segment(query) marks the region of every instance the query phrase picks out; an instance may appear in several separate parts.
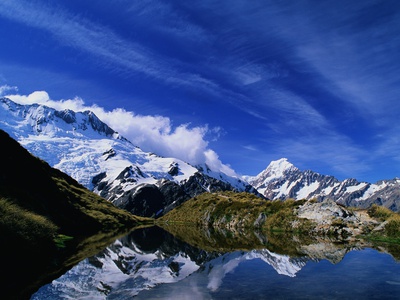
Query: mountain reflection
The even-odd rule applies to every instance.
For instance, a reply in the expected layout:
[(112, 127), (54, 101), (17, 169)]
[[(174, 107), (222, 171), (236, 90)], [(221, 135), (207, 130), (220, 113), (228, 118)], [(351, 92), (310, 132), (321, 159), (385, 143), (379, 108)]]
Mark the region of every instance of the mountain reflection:
[(294, 277), (310, 262), (317, 262), (321, 260), (327, 260), (335, 264), (341, 261), (347, 252), (365, 247), (365, 242), (360, 241), (349, 243), (327, 239), (271, 234), (267, 236), (261, 232), (238, 232), (207, 230), (189, 226), (176, 227), (166, 227), (167, 231), (158, 227), (138, 229), (119, 239), (96, 255), (84, 260), (62, 276), (39, 290), (31, 299), (63, 299), (67, 298), (114, 299), (127, 299), (135, 296), (139, 299), (143, 297), (166, 298), (173, 295), (195, 299), (204, 299), (213, 298), (210, 294), (218, 292), (226, 277), (232, 274), (243, 265), (253, 262), (255, 267), (273, 271), (277, 276)]

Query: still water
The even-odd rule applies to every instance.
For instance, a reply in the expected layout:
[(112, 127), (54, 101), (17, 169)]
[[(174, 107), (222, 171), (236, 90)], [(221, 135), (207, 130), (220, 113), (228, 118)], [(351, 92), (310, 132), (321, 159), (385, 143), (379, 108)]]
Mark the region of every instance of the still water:
[(134, 230), (128, 235), (118, 240), (96, 255), (84, 260), (53, 282), (40, 288), (31, 299), (236, 299), (400, 299), (400, 264), (393, 257), (398, 255), (398, 249), (373, 246), (361, 241), (346, 243), (326, 239), (306, 238), (280, 235), (274, 236), (266, 236), (261, 233), (204, 232), (184, 227), (174, 231), (174, 235), (157, 227)]

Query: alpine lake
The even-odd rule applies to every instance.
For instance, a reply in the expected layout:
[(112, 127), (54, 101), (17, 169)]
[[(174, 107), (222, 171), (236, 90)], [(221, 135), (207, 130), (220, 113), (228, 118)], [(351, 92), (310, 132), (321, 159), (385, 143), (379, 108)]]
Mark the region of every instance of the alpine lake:
[(332, 238), (323, 238), (273, 233), (202, 229), (192, 226), (168, 226), (163, 229), (156, 226), (135, 230), (117, 239), (98, 253), (82, 260), (38, 289), (30, 298), (35, 300), (48, 299), (354, 299), (400, 299), (400, 246), (395, 244), (377, 243), (361, 240), (349, 242)]

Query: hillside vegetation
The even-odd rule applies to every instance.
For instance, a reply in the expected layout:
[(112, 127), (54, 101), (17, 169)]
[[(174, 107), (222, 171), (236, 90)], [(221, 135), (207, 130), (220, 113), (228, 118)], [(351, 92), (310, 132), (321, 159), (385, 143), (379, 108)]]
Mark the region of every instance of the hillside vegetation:
[(50, 244), (62, 245), (62, 240), (66, 240), (68, 236), (87, 236), (102, 231), (109, 231), (121, 228), (129, 228), (152, 220), (134, 216), (127, 212), (117, 208), (104, 199), (86, 189), (69, 176), (56, 169), (52, 168), (46, 163), (28, 153), (25, 149), (3, 131), (0, 131), (1, 150), (0, 163), (0, 228), (1, 232), (0, 241), (2, 245), (10, 242), (33, 246), (38, 245)]
[(343, 207), (332, 201), (328, 200), (321, 202), (313, 200), (303, 200), (267, 201), (247, 193), (220, 192), (222, 193), (205, 193), (191, 199), (173, 210), (158, 220), (159, 224), (169, 230), (175, 231), (174, 225), (190, 224), (208, 228), (223, 228), (234, 232), (243, 229), (258, 229), (273, 232), (302, 233), (315, 236), (329, 236), (344, 239), (353, 239), (362, 236), (382, 241), (400, 243), (400, 215), (380, 206), (372, 206), (369, 211)]
[(396, 213), (385, 207), (376, 205), (372, 205), (368, 210), (369, 216), (383, 222), (380, 226), (381, 231), (372, 235), (372, 238), (379, 240), (386, 241), (394, 242), (400, 244), (400, 214)]
[(308, 220), (296, 218), (295, 209), (306, 201), (296, 201), (292, 200), (282, 201), (267, 201), (259, 198), (253, 194), (245, 193), (222, 192), (220, 193), (205, 193), (191, 199), (162, 217), (159, 221), (170, 224), (189, 223), (205, 226), (224, 227), (231, 229), (246, 228), (267, 228), (271, 230), (294, 231), (302, 232), (309, 231), (311, 224)]

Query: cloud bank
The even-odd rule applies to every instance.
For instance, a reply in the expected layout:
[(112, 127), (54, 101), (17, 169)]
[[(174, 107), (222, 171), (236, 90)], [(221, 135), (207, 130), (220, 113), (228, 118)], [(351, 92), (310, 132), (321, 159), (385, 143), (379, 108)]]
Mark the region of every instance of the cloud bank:
[(214, 134), (221, 129), (215, 128), (209, 128), (207, 125), (191, 127), (190, 124), (182, 124), (175, 126), (170, 118), (164, 116), (154, 115), (140, 115), (122, 108), (116, 108), (111, 111), (108, 111), (98, 105), (87, 106), (82, 98), (76, 97), (74, 99), (58, 100), (52, 100), (46, 91), (36, 91), (28, 95), (12, 94), (8, 94), (5, 92), (18, 90), (15, 87), (3, 86), (0, 89), (0, 94), (8, 98), (17, 103), (26, 105), (36, 103), (48, 106), (58, 110), (70, 109), (76, 111), (82, 111), (89, 110), (94, 112), (100, 119), (133, 143), (141, 148), (145, 151), (153, 152), (161, 156), (178, 158), (193, 165), (206, 164), (214, 171), (219, 171), (231, 176), (237, 176), (234, 170), (227, 165), (221, 162), (217, 153), (208, 147), (209, 143), (206, 138), (207, 134)]

